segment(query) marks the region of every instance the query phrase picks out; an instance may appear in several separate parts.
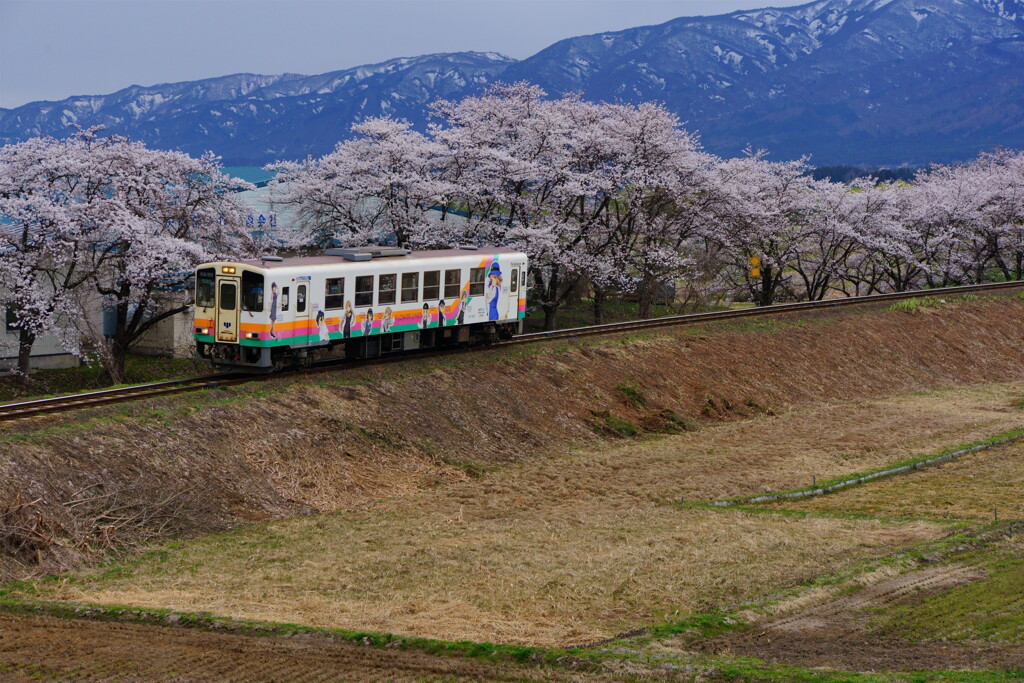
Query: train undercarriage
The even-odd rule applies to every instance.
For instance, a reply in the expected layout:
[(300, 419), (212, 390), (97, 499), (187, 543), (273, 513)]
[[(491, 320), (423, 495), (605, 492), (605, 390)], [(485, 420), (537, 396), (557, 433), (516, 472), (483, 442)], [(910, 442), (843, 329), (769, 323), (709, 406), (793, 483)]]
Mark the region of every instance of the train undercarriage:
[(521, 321), (505, 323), (485, 323), (372, 335), (345, 339), (335, 339), (321, 345), (269, 347), (247, 346), (234, 343), (198, 343), (196, 353), (198, 359), (209, 363), (219, 371), (234, 370), (249, 372), (272, 372), (286, 368), (308, 366), (319, 359), (342, 358), (353, 360), (377, 358), (382, 356), (429, 349), (486, 344), (511, 337), (520, 332)]

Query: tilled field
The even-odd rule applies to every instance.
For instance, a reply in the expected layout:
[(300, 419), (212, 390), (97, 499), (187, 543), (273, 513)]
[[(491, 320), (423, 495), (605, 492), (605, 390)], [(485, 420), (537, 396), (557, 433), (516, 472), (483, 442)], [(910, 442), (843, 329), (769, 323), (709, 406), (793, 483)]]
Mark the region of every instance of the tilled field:
[(610, 676), (529, 666), (504, 665), (458, 657), (436, 656), (417, 651), (380, 649), (330, 641), (324, 638), (256, 636), (206, 632), (191, 629), (0, 614), (0, 680), (14, 682), (49, 680), (102, 681), (210, 681), (246, 683), (265, 681), (545, 681), (618, 680)]

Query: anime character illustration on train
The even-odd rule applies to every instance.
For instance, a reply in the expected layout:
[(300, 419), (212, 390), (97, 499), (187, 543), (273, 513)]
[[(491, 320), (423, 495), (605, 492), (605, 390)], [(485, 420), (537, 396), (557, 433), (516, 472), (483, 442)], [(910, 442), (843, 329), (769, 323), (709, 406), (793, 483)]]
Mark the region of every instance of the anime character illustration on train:
[(499, 320), (499, 314), (498, 309), (502, 280), (502, 276), (500, 266), (495, 262), (491, 267), (488, 276), (488, 282), (486, 288), (485, 299), (488, 305), (488, 320), (494, 321)]

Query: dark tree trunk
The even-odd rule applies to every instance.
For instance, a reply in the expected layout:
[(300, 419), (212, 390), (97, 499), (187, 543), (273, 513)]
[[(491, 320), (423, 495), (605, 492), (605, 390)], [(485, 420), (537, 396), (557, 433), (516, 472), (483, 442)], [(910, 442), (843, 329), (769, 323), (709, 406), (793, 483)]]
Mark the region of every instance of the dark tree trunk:
[(544, 313), (544, 331), (550, 331), (555, 330), (556, 321), (556, 317), (558, 306), (554, 304), (542, 304), (541, 307)]
[(638, 318), (642, 320), (650, 318), (655, 295), (655, 284), (652, 277), (646, 277), (642, 280), (638, 295)]
[(26, 329), (19, 329), (19, 341), (17, 371), (17, 383), (23, 387), (27, 386), (29, 380), (31, 368), (31, 352), (36, 340), (36, 334)]
[(594, 324), (599, 325), (604, 324), (606, 311), (607, 293), (603, 288), (595, 287), (593, 294), (593, 308)]
[(760, 286), (756, 288), (756, 297), (758, 306), (770, 306), (773, 302), (773, 294), (775, 287), (774, 276), (773, 271), (770, 265), (764, 264), (761, 268)]
[(126, 359), (128, 350), (127, 346), (119, 336), (115, 336), (111, 341), (108, 361), (105, 365), (106, 374), (109, 382), (114, 385), (126, 383), (126, 375), (125, 371)]

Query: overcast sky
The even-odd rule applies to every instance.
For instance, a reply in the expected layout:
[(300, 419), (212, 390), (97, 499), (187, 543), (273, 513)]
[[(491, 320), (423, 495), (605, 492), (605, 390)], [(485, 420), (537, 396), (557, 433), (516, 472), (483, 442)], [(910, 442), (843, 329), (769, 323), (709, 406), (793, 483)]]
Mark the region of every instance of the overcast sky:
[(522, 60), (561, 38), (660, 23), (676, 17), (721, 14), (739, 9), (804, 4), (805, 0), (0, 0), (0, 107), (11, 108), (36, 100), (58, 100), (73, 95), (106, 94), (134, 84), (143, 85), (192, 80), (241, 72), (316, 74), (399, 57), (441, 52), (494, 51)]

